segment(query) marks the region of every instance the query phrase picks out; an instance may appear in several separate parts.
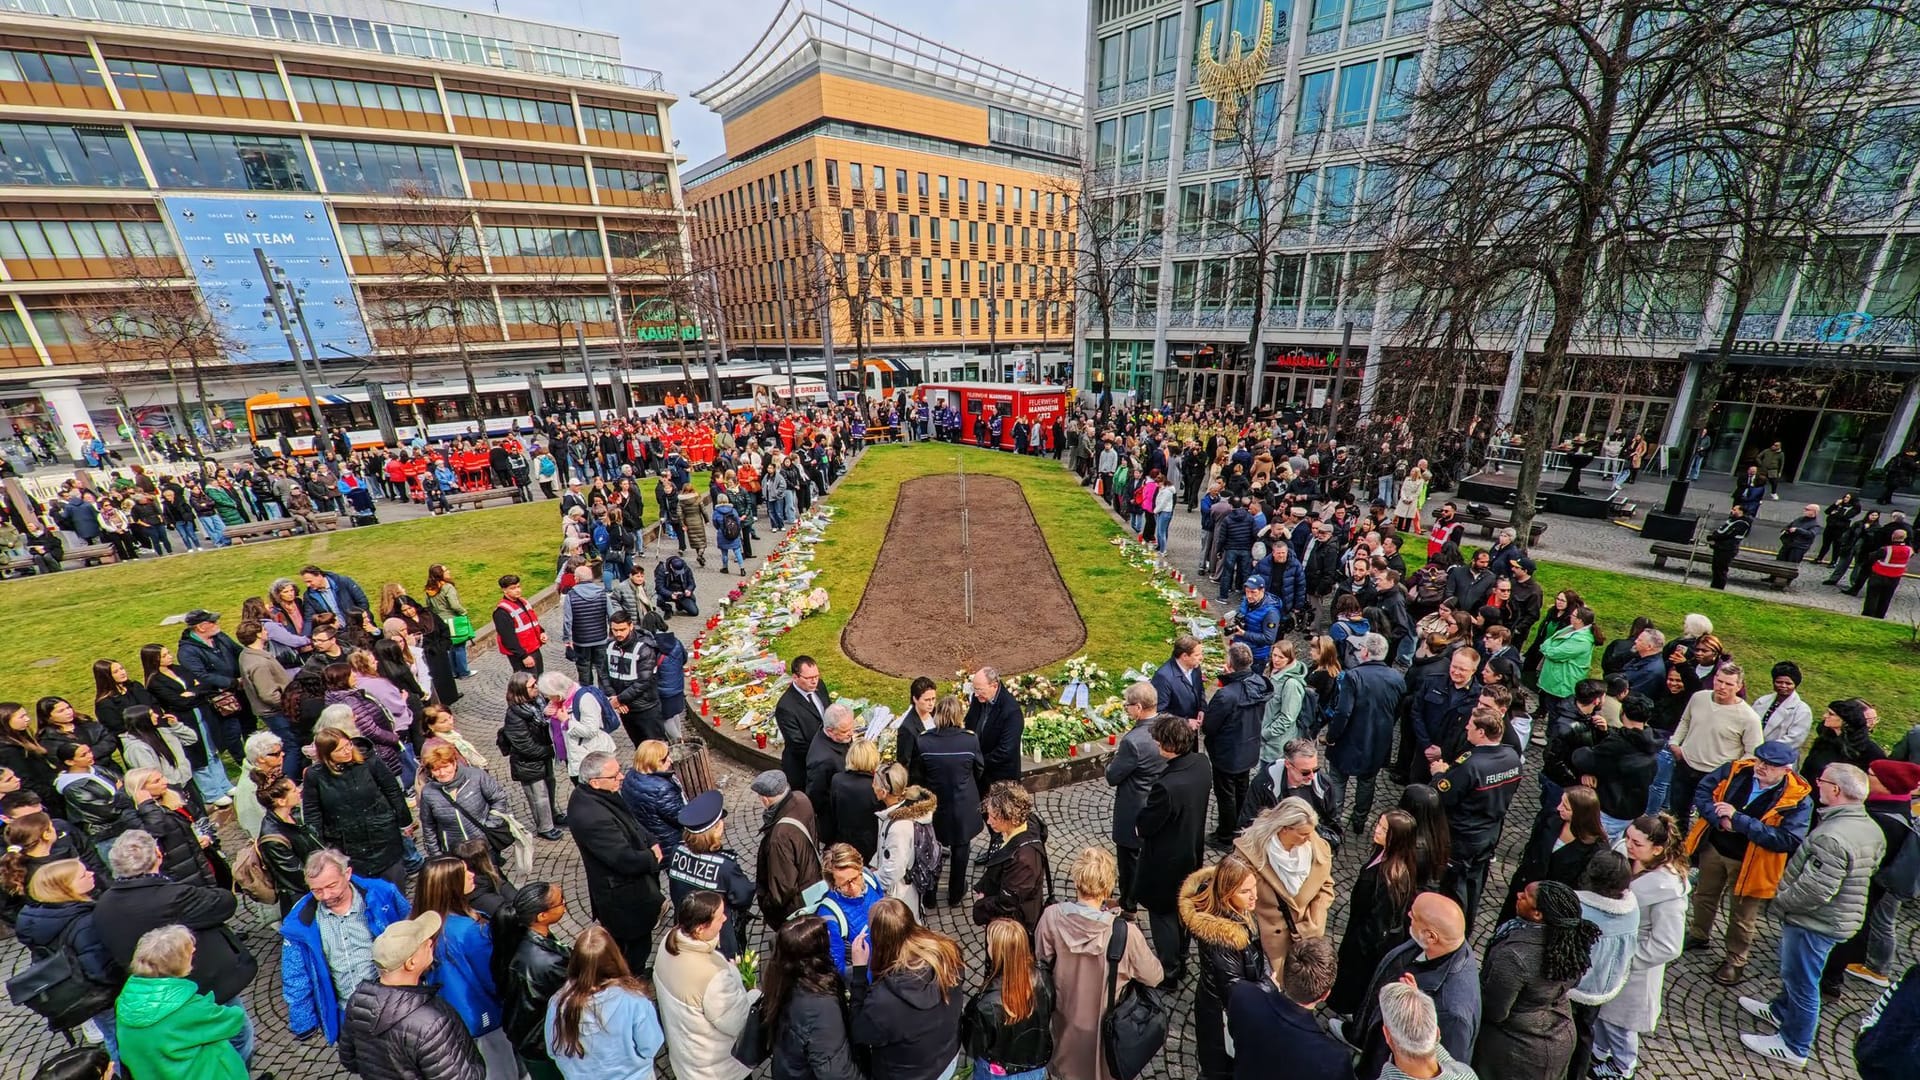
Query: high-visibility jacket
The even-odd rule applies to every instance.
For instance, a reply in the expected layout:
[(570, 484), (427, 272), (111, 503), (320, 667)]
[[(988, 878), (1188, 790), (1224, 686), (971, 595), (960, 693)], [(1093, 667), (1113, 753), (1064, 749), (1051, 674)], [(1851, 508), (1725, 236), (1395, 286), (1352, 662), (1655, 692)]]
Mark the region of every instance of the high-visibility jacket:
[(497, 644), (500, 652), (508, 656), (538, 653), (542, 645), (543, 631), (537, 614), (531, 605), (525, 601), (515, 601), (503, 596), (496, 608), (506, 611), (512, 622), (514, 641), (518, 649), (510, 649), (504, 636), (498, 636)]
[(1876, 553), (1876, 558), (1869, 568), (1873, 574), (1885, 577), (1896, 578), (1904, 576), (1913, 553), (1913, 548), (1904, 544), (1890, 544)]

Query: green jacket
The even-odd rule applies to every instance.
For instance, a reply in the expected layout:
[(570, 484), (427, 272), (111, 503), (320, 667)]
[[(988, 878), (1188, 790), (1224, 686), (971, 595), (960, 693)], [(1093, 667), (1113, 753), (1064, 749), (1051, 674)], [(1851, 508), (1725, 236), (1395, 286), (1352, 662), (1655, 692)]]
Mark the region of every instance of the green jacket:
[(233, 526), (246, 523), (247, 519), (236, 494), (216, 485), (209, 485), (205, 489), (224, 525)]
[(1272, 675), (1274, 692), (1267, 702), (1262, 723), (1260, 760), (1264, 762), (1278, 761), (1282, 756), (1286, 743), (1305, 733), (1304, 729), (1314, 718), (1301, 716), (1307, 689), (1305, 678), (1310, 666), (1304, 661), (1296, 660), (1290, 667)]
[(1591, 666), (1594, 642), (1591, 628), (1575, 628), (1570, 626), (1557, 632), (1541, 644), (1542, 662), (1537, 680), (1537, 686), (1541, 693), (1558, 697), (1572, 697), (1576, 683), (1586, 677)]
[(1885, 835), (1862, 805), (1823, 806), (1819, 822), (1789, 859), (1772, 905), (1785, 922), (1838, 941), (1850, 938), (1866, 921), (1869, 883), (1878, 868), (1885, 849)]
[(246, 1020), (241, 1006), (216, 1004), (211, 994), (200, 993), (192, 981), (182, 978), (135, 977), (129, 979), (115, 1004), (121, 1059), (138, 1080), (249, 1080), (246, 1067), (230, 1040), (241, 1032)]

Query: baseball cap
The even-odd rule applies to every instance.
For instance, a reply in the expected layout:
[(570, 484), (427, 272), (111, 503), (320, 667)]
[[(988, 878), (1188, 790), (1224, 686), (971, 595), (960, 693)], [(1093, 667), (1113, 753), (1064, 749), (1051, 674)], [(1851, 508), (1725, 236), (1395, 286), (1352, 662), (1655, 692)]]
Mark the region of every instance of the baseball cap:
[(1773, 766), (1790, 766), (1798, 762), (1798, 754), (1795, 748), (1783, 740), (1769, 740), (1759, 745), (1756, 749), (1754, 755), (1760, 761)]
[(373, 943), (373, 958), (377, 966), (385, 973), (399, 968), (427, 941), (434, 937), (442, 928), (442, 918), (437, 912), (427, 911), (415, 917), (390, 924)]
[(1258, 574), (1254, 574), (1245, 579), (1244, 588), (1251, 589), (1265, 590), (1268, 585), (1267, 579), (1262, 575)]
[(184, 615), (184, 623), (189, 626), (194, 626), (203, 623), (212, 622), (216, 623), (220, 621), (220, 614), (203, 608), (195, 608)]

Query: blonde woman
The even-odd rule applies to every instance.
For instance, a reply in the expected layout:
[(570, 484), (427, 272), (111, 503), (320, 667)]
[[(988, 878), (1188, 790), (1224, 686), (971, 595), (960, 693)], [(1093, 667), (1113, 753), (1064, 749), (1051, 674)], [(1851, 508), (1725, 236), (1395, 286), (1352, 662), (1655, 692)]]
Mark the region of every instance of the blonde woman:
[(821, 858), (828, 889), (812, 913), (823, 917), (828, 925), (830, 949), (837, 969), (846, 977), (850, 964), (851, 943), (865, 932), (872, 909), (885, 898), (879, 880), (866, 866), (858, 851), (847, 843), (836, 843), (826, 849)]
[[(93, 982), (109, 987), (120, 983), (120, 973), (94, 925), (94, 893), (97, 886), (95, 875), (79, 859), (61, 859), (44, 864), (33, 874), (27, 888), (28, 901), (18, 916), (15, 936), (35, 956), (49, 955), (66, 938), (85, 975)], [(110, 1052), (117, 1054), (118, 1039), (111, 1004), (91, 1020)]]
[(1335, 895), (1330, 844), (1318, 833), (1319, 814), (1307, 800), (1291, 796), (1257, 817), (1235, 842), (1235, 852), (1254, 869), (1257, 888), (1254, 916), (1268, 964), (1276, 976), (1284, 972), (1289, 948), (1298, 940), (1324, 936)]
[(1076, 898), (1049, 906), (1042, 914), (1035, 935), (1037, 958), (1051, 967), (1057, 996), (1052, 1023), (1054, 1047), (1049, 1069), (1058, 1080), (1110, 1080), (1102, 1049), (1101, 1022), (1105, 1004), (1106, 954), (1113, 933), (1126, 934), (1115, 993), (1122, 993), (1129, 981), (1157, 987), (1165, 973), (1145, 934), (1106, 905), (1117, 884), (1117, 863), (1112, 853), (1098, 846), (1083, 849), (1069, 870)]
[(953, 1075), (959, 1061), (961, 1018), (966, 995), (957, 988), (965, 968), (960, 950), (954, 939), (920, 926), (904, 902), (888, 899), (875, 904), (868, 932), (857, 937), (850, 948), (852, 967), (872, 972), (870, 980), (859, 970), (848, 981), (852, 1002), (852, 1040), (870, 1053), (870, 1075), (895, 1080), (942, 1080)]
[(1420, 528), (1420, 509), (1425, 497), (1427, 478), (1425, 471), (1418, 464), (1407, 471), (1406, 475), (1399, 483), (1394, 511), (1395, 526), (1400, 530), (1418, 532)]
[(873, 774), (872, 792), (882, 808), (875, 812), (878, 820), (878, 848), (872, 867), (885, 895), (904, 902), (917, 918), (921, 916), (921, 896), (912, 881), (916, 855), (915, 833), (920, 826), (930, 829), (938, 801), (926, 789), (909, 783), (907, 769), (898, 763), (889, 763)]
[(837, 839), (851, 844), (868, 864), (874, 860), (878, 845), (878, 813), (882, 806), (874, 793), (875, 775), (882, 762), (878, 744), (864, 737), (856, 737), (848, 747), (844, 769), (831, 777), (828, 787), (831, 819), (835, 822)]

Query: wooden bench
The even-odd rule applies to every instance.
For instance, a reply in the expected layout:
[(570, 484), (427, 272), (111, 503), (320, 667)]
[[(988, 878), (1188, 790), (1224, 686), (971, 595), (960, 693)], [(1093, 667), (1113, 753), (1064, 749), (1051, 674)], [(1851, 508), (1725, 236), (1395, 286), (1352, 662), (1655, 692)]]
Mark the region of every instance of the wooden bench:
[(497, 500), (512, 503), (520, 502), (520, 493), (518, 488), (510, 487), (500, 487), (481, 490), (457, 492), (444, 497), (449, 509), (465, 507), (483, 507), (487, 502)]
[[(1511, 515), (1492, 513), (1482, 515), (1460, 510), (1456, 516), (1459, 521), (1477, 527), (1480, 535), (1491, 541), (1499, 529), (1512, 527)], [(1528, 548), (1537, 543), (1548, 527), (1548, 523), (1536, 519), (1529, 526)]]
[[(276, 519), (225, 526), (225, 536), (230, 540), (244, 541), (262, 539), (271, 539), (301, 535), (301, 526), (292, 518), (283, 517)], [(341, 524), (340, 514), (329, 512), (315, 512), (311, 517), (320, 532), (337, 530)]]
[[(1799, 564), (1745, 556), (1737, 554), (1730, 563), (1730, 568), (1765, 576), (1773, 589), (1784, 590), (1799, 576)], [(1664, 569), (1669, 559), (1710, 564), (1712, 555), (1709, 549), (1664, 542), (1654, 542), (1650, 547), (1656, 569)]]
[[(112, 545), (98, 544), (81, 546), (69, 546), (63, 550), (62, 567), (76, 566), (83, 567), (90, 565), (118, 562)], [(4, 568), (8, 575), (36, 572), (36, 563), (29, 557), (7, 559)]]

